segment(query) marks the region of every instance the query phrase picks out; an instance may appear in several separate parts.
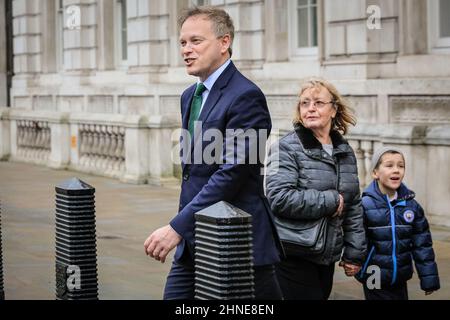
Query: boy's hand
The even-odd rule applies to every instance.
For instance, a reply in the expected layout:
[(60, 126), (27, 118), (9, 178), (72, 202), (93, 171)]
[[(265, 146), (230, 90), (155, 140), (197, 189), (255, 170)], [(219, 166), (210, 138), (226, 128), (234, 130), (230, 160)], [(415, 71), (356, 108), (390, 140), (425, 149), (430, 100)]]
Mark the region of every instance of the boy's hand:
[(433, 290), (431, 291), (425, 291), (425, 295), (427, 296), (432, 294), (434, 291)]

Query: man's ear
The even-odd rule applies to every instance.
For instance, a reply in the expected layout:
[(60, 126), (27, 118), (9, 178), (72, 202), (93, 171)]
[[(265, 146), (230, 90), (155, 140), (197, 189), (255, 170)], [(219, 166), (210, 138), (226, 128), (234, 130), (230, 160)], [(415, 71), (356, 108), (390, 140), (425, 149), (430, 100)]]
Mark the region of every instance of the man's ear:
[(231, 38), (229, 34), (225, 34), (225, 35), (221, 37), (221, 42), (222, 48), (221, 52), (223, 53), (226, 53), (231, 45)]

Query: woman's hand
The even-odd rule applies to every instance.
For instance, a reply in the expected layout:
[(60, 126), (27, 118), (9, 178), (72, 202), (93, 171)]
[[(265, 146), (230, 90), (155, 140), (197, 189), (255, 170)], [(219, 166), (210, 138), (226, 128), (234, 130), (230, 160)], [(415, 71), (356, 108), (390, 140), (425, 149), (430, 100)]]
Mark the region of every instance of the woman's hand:
[(339, 195), (339, 205), (336, 211), (332, 216), (332, 218), (337, 217), (341, 217), (343, 215), (344, 203), (344, 199), (342, 195), (340, 193)]
[(343, 267), (345, 272), (346, 276), (354, 276), (360, 271), (361, 267), (362, 266), (352, 264), (347, 262), (341, 261), (339, 264), (339, 266)]

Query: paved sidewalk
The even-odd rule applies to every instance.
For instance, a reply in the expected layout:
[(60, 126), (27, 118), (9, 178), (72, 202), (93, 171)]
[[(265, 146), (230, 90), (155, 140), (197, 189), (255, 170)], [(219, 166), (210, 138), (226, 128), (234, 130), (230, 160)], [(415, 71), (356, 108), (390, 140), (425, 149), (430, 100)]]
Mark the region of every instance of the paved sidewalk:
[[(179, 188), (164, 188), (145, 185), (137, 185), (125, 184), (113, 179), (87, 175), (76, 172), (53, 170), (43, 167), (17, 163), (0, 162), (0, 197), (2, 221), (4, 278), (6, 299), (55, 299), (55, 193), (54, 186), (72, 177), (77, 177), (96, 188), (97, 253), (98, 257), (99, 299), (161, 299), (166, 276), (170, 267), (171, 255), (165, 265), (150, 259), (144, 254), (143, 243), (151, 231), (166, 224), (177, 211)], [(418, 279), (409, 281), (410, 299), (450, 299), (450, 230), (433, 226), (432, 229), (442, 288), (439, 292), (427, 297), (419, 290)], [(331, 299), (362, 299), (362, 288), (355, 280), (344, 275), (341, 268), (337, 268)]]

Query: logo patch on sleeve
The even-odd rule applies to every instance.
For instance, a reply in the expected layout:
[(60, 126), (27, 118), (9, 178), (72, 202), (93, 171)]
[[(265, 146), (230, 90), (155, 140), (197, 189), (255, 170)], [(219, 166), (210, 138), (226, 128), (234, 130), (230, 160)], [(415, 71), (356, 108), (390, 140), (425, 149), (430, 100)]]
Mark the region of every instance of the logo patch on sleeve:
[(411, 210), (407, 210), (403, 213), (403, 217), (406, 222), (410, 223), (414, 220), (414, 216), (415, 216), (413, 211)]

